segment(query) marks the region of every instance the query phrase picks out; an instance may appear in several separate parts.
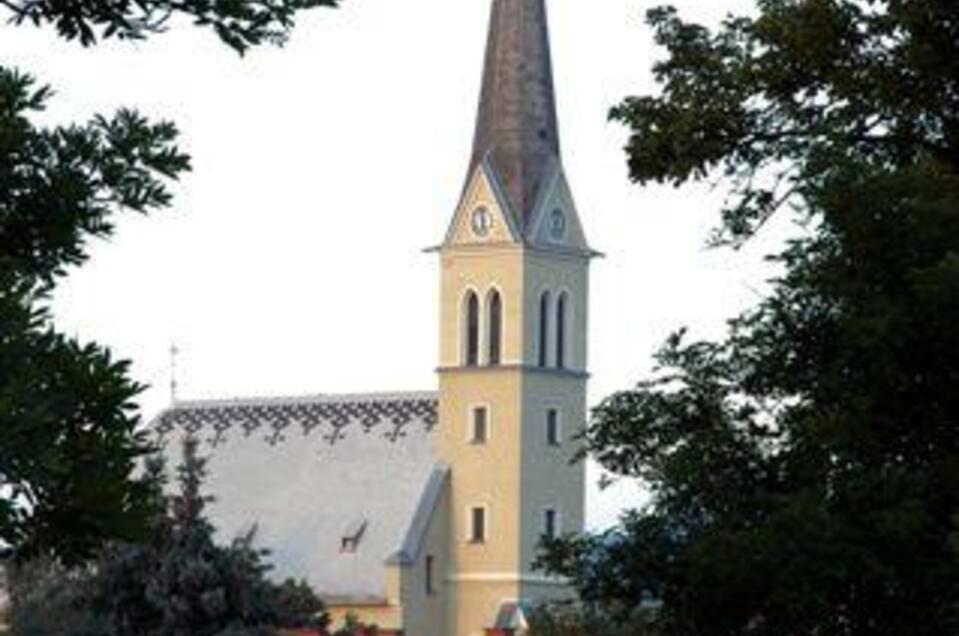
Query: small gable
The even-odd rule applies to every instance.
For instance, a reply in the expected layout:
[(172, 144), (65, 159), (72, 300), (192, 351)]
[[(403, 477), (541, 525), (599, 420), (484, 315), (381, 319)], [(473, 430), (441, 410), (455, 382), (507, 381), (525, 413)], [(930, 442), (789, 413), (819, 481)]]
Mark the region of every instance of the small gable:
[(564, 171), (557, 161), (554, 165), (544, 190), (537, 203), (530, 231), (530, 242), (535, 245), (545, 247), (560, 247), (584, 251), (590, 250)]
[(474, 170), (444, 242), (445, 246), (458, 245), (477, 245), (501, 243), (515, 243), (520, 241), (521, 236), (514, 222), (515, 217), (494, 173), (490, 168), (488, 162), (484, 161)]

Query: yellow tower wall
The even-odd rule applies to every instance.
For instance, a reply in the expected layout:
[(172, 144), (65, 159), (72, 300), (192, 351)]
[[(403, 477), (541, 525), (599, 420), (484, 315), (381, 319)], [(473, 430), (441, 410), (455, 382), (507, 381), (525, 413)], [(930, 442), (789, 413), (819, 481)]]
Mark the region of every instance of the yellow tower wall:
[[(584, 526), (585, 486), (585, 464), (570, 464), (580, 446), (573, 438), (582, 428), (586, 420), (588, 269), (588, 258), (554, 251), (528, 250), (525, 261), (524, 274), (526, 294), (525, 332), (529, 335), (525, 343), (526, 358), (530, 366), (524, 376), (523, 394), (521, 496), (520, 506), (523, 529), (521, 536), (521, 564), (528, 570), (537, 553), (547, 507), (559, 511), (559, 532), (581, 532)], [(540, 298), (546, 290), (550, 293), (553, 309), (558, 295), (565, 292), (567, 299), (567, 348), (565, 369), (535, 367), (539, 361), (539, 328)], [(548, 409), (557, 409), (560, 416), (561, 446), (547, 444), (546, 421)], [(551, 324), (550, 348), (555, 348), (555, 314), (551, 312)], [(535, 592), (545, 586), (538, 585), (528, 589)], [(555, 591), (556, 585), (546, 585), (546, 589)], [(548, 361), (551, 366), (554, 361), (551, 356)]]
[[(586, 355), (587, 259), (534, 250), (521, 244), (455, 245), (441, 252), (440, 426), (437, 435), (439, 456), (451, 466), (450, 497), (451, 560), (448, 579), (450, 636), (476, 636), (489, 627), (503, 603), (522, 600), (533, 602), (569, 597), (570, 589), (531, 570), (543, 528), (546, 507), (558, 509), (562, 531), (580, 531), (583, 526), (584, 480), (583, 465), (569, 466), (575, 449), (569, 437), (583, 425), (585, 414)], [(463, 367), (464, 297), (470, 289), (482, 299), (494, 287), (501, 293), (504, 311), (502, 363), (497, 366), (484, 366), (482, 353), (479, 367)], [(569, 301), (568, 370), (534, 368), (537, 359), (539, 296), (544, 288), (567, 293)], [(479, 545), (468, 542), (469, 510), (475, 506), (487, 506), (488, 541)], [(489, 438), (485, 444), (470, 444), (471, 411), (478, 405), (489, 409)], [(563, 444), (557, 447), (546, 444), (546, 408), (560, 409)], [(487, 348), (485, 320), (480, 319), (481, 352)]]
[[(451, 530), (450, 488), (447, 484), (431, 517), (420, 551), (413, 563), (401, 567), (399, 585), (403, 606), (402, 610), (404, 633), (409, 636), (447, 636), (451, 633), (448, 620), (451, 613), (447, 606), (453, 599), (445, 579), (450, 567), (451, 547), (449, 539)], [(428, 556), (433, 556), (433, 592), (429, 593), (427, 587), (426, 560)]]

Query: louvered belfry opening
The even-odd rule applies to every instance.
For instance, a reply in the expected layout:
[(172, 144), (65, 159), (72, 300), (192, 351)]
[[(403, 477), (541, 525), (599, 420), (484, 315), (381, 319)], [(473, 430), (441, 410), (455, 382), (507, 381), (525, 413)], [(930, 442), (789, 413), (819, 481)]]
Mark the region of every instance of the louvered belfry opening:
[(559, 160), (560, 150), (545, 0), (494, 0), (493, 5), (473, 151), (468, 178), (487, 156), (509, 201), (519, 227), (525, 232), (545, 174), (553, 160)]

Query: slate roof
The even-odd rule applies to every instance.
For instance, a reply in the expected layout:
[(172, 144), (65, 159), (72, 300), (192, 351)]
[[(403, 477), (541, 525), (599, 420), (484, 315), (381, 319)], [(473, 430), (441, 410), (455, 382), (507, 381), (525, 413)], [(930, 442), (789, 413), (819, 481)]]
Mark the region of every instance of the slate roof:
[[(274, 579), (306, 578), (318, 593), (333, 602), (380, 602), (385, 598), (384, 563), (414, 559), (425, 527), (423, 516), (430, 514), (449, 471), (435, 460), (432, 432), (437, 425), (437, 395), (433, 392), (220, 401), (179, 402), (158, 416), (150, 427), (165, 448), (172, 466), (179, 460), (181, 439), (192, 434), (200, 441), (200, 453), (209, 457), (207, 490), (216, 497), (209, 510), (221, 540), (228, 541), (255, 528), (257, 545), (270, 549)], [(355, 553), (344, 552), (342, 541), (347, 534), (359, 535)]]
[(560, 147), (545, 0), (493, 0), (483, 79), (472, 156), (467, 181), (484, 159), (488, 158), (507, 195), (519, 228), (525, 233), (540, 189), (554, 160), (560, 160)]

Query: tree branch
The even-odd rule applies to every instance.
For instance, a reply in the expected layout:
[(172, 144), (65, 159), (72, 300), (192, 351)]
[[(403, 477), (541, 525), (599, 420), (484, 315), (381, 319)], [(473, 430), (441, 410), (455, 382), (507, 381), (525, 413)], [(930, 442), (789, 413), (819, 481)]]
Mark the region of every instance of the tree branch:
[(9, 9), (16, 14), (15, 20), (19, 21), (26, 17), (27, 13), (25, 8), (21, 5), (17, 3), (13, 2), (9, 0), (0, 0), (0, 5), (7, 7)]

